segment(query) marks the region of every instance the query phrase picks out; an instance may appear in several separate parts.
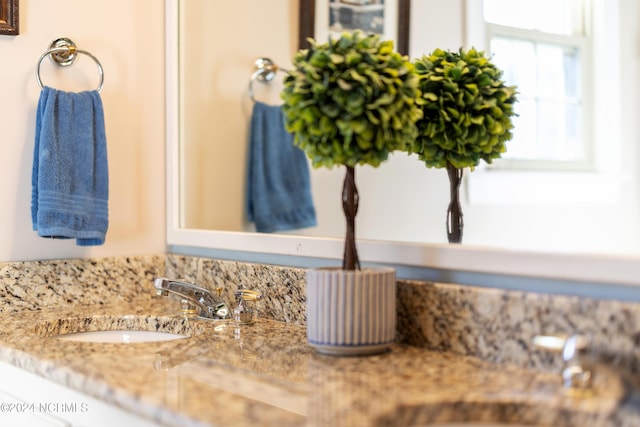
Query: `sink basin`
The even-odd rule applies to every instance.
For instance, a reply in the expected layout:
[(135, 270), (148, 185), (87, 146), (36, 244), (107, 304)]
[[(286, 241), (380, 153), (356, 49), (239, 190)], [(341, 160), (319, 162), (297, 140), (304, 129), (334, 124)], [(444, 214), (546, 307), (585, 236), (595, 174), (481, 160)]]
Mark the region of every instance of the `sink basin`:
[(85, 317), (69, 317), (37, 324), (33, 330), (36, 335), (61, 341), (69, 341), (91, 343), (111, 343), (130, 344), (167, 341), (183, 339), (193, 336), (196, 332), (193, 325), (186, 319), (173, 316), (117, 315), (97, 315)]
[(100, 343), (139, 343), (148, 342), (167, 341), (188, 338), (184, 335), (165, 332), (136, 330), (132, 331), (128, 330), (106, 330), (104, 331), (91, 331), (65, 334), (54, 336), (57, 340)]

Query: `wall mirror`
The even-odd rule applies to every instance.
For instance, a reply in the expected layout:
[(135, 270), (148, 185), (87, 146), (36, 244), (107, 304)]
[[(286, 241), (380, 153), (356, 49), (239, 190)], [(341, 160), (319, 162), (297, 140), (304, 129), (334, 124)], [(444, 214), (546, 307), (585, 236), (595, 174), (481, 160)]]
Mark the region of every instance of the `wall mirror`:
[[(635, 76), (640, 67), (635, 56), (628, 65), (615, 67), (615, 78), (598, 77), (609, 83), (596, 93), (607, 102), (604, 110), (615, 112), (598, 131), (598, 137), (621, 149), (614, 154), (607, 151), (600, 153), (605, 174), (604, 179), (595, 179), (587, 173), (487, 170), (476, 169), (463, 184), (465, 225), (463, 244), (453, 246), (446, 244), (445, 215), (448, 198), (448, 184), (445, 170), (427, 170), (417, 159), (398, 154), (377, 169), (362, 167), (356, 172), (361, 198), (356, 235), (362, 261), (418, 268), (636, 285), (640, 283), (640, 181), (638, 175), (640, 156), (634, 146), (640, 135), (635, 114), (640, 114), (639, 96), (608, 98), (608, 96), (640, 92)], [(240, 0), (222, 5), (206, 0), (166, 0), (167, 13), (168, 244), (175, 248), (195, 248), (287, 256), (289, 260), (321, 259), (338, 260), (342, 254), (343, 220), (339, 197), (343, 170), (312, 170), (312, 188), (319, 226), (280, 234), (255, 233), (244, 210), (249, 121), (252, 105), (247, 90), (256, 58), (268, 57), (285, 69), (298, 45), (299, 0), (271, 0), (267, 2)], [(475, 0), (450, 1), (423, 0), (411, 2), (410, 56), (420, 55), (437, 47), (458, 48), (470, 31), (463, 17)], [(609, 57), (619, 58), (624, 51), (637, 51), (638, 29), (634, 22), (640, 11), (634, 0), (619, 0), (607, 9), (619, 25)], [(255, 97), (266, 103), (279, 103), (278, 79), (267, 85), (254, 85)], [(451, 16), (451, 20), (430, 20), (434, 25), (424, 26), (425, 16)]]

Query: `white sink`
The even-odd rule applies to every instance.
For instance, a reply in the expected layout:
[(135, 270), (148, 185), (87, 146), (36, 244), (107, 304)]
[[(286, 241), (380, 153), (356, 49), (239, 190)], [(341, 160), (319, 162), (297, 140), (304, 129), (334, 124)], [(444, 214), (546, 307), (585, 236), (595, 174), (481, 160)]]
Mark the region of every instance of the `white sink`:
[(148, 342), (167, 341), (187, 338), (187, 336), (165, 332), (136, 330), (131, 331), (127, 330), (106, 330), (104, 331), (92, 331), (64, 334), (54, 336), (57, 340), (100, 343), (139, 343)]

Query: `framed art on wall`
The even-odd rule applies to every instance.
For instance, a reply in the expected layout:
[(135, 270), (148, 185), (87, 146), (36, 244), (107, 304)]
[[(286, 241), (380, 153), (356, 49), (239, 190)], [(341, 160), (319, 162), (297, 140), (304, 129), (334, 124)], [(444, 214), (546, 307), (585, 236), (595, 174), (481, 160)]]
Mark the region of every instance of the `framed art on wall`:
[(329, 36), (336, 36), (345, 31), (349, 32), (359, 29), (369, 33), (381, 34), (382, 38), (394, 40), (396, 50), (402, 54), (408, 54), (409, 42), (409, 28), (410, 0), (300, 0), (299, 48), (304, 48), (308, 46), (307, 38), (312, 38), (321, 42), (327, 41)]
[(19, 35), (19, 21), (18, 6), (19, 0), (0, 0), (0, 35)]

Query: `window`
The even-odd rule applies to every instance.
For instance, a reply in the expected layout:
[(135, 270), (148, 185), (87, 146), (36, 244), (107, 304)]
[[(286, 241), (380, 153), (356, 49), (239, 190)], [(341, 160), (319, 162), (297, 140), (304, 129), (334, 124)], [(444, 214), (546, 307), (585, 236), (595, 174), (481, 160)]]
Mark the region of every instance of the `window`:
[[(473, 215), (500, 216), (506, 224), (517, 223), (514, 239), (503, 229), (485, 230), (496, 239), (501, 238), (509, 247), (527, 239), (524, 234), (536, 239), (543, 250), (554, 249), (569, 241), (576, 245), (571, 250), (637, 250), (638, 234), (638, 170), (637, 166), (640, 123), (638, 118), (640, 61), (634, 52), (638, 52), (638, 17), (640, 13), (640, 3), (636, 0), (583, 0), (577, 13), (565, 11), (577, 9), (576, 3), (557, 0), (506, 1), (519, 4), (518, 26), (497, 19), (485, 20), (483, 4), (493, 0), (465, 0), (465, 44), (490, 52), (490, 39), (500, 39), (556, 49), (556, 58), (562, 56), (563, 61), (542, 61), (557, 71), (555, 84), (563, 90), (549, 90), (567, 106), (563, 111), (572, 109), (581, 116), (574, 127), (581, 148), (581, 160), (497, 159), (489, 168), (482, 164), (472, 173), (465, 174), (466, 209)], [(518, 138), (533, 132), (521, 123), (517, 123), (515, 139), (507, 143), (508, 155), (512, 155), (522, 144)], [(536, 117), (535, 130), (548, 127), (552, 119)], [(516, 107), (522, 121), (525, 115), (520, 101)], [(505, 63), (499, 63), (505, 74), (512, 72)], [(546, 50), (532, 50), (540, 59)], [(545, 21), (536, 15), (536, 10), (544, 11)], [(580, 73), (572, 74), (567, 72), (572, 67), (578, 68)], [(546, 98), (536, 94), (535, 101), (539, 103)], [(530, 25), (529, 21), (539, 22), (539, 29)], [(571, 129), (571, 121), (563, 121), (567, 129)], [(494, 59), (499, 60), (500, 52), (494, 52)], [(525, 83), (515, 82), (522, 91)], [(543, 114), (545, 109), (532, 102)], [(583, 18), (568, 20), (569, 15)], [(561, 114), (549, 112), (546, 117)], [(550, 138), (537, 136), (538, 141)], [(567, 143), (564, 152), (571, 152)], [(544, 74), (536, 69), (536, 76)], [(563, 27), (558, 22), (570, 23)], [(562, 137), (563, 144), (570, 138)]]
[(487, 50), (496, 65), (504, 71), (504, 78), (507, 83), (517, 85), (519, 93), (516, 108), (518, 115), (514, 120), (514, 139), (507, 144), (508, 150), (501, 160), (494, 164), (499, 168), (576, 170), (592, 168), (592, 147), (589, 115), (591, 70), (588, 65), (589, 51), (588, 11), (587, 0), (483, 0), (482, 15)]

